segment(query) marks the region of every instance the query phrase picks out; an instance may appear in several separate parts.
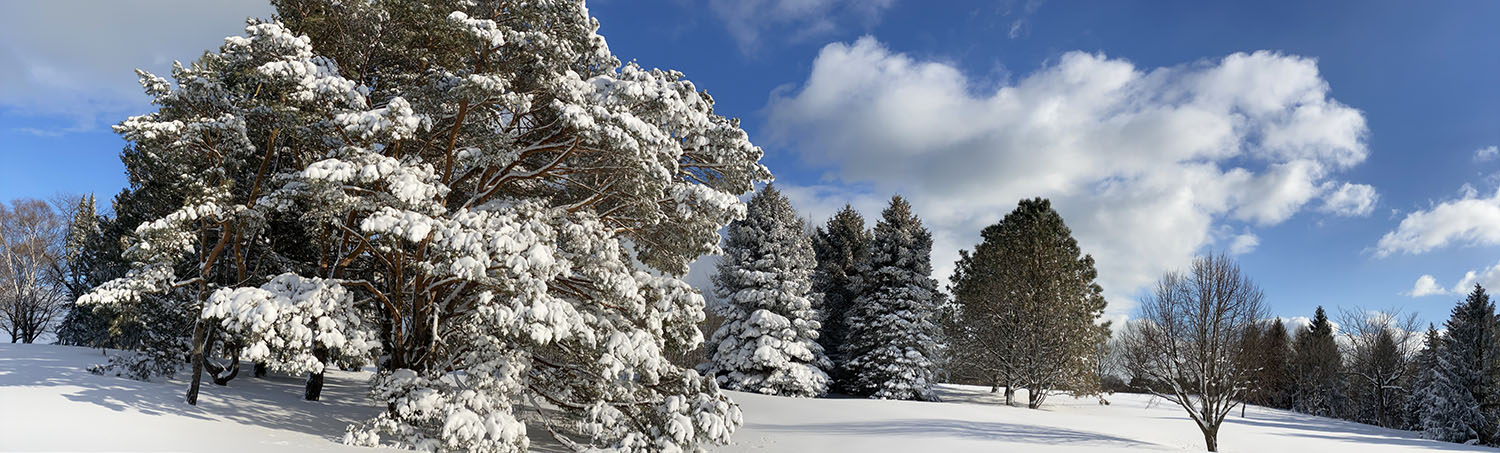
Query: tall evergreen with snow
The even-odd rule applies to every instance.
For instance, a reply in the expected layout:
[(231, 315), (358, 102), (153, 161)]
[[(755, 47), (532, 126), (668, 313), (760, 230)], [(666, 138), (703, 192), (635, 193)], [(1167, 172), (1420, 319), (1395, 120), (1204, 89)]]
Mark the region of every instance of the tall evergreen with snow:
[(1419, 371), (1414, 379), (1413, 392), (1410, 399), (1409, 410), (1414, 419), (1413, 428), (1422, 432), (1423, 437), (1450, 442), (1463, 442), (1479, 439), (1479, 428), (1485, 421), (1472, 394), (1454, 383), (1450, 377), (1454, 366), (1445, 352), (1447, 342), (1435, 329), (1430, 326), (1425, 339), (1425, 347), (1415, 360)]
[(90, 256), (93, 251), (91, 246), (101, 235), (101, 221), (93, 194), (80, 198), (73, 210), (64, 245), (65, 254), (60, 264), (62, 285), (67, 289), (69, 297), (74, 300), (57, 329), (57, 339), (60, 344), (103, 347), (108, 345), (108, 317), (106, 313), (96, 313), (93, 306), (76, 304), (76, 300), (96, 284), (92, 277), (94, 259)]
[(936, 361), (942, 350), (939, 340), (938, 322), (940, 297), (936, 290), (936, 281), (931, 278), (931, 235), (912, 211), (911, 204), (897, 195), (882, 213), (882, 218), (875, 227), (869, 257), (860, 265), (856, 288), (858, 295), (849, 310), (847, 339), (841, 351), (846, 361), (843, 368), (848, 381), (843, 389), (855, 395), (884, 399), (933, 399), (931, 388), (935, 381)]
[(971, 252), (962, 251), (952, 281), (952, 292), (961, 318), (953, 325), (965, 331), (950, 333), (961, 353), (953, 355), (967, 367), (986, 370), (993, 385), (1006, 387), (1008, 403), (1016, 387), (1028, 389), (1030, 407), (1035, 408), (1042, 404), (1048, 390), (1064, 389), (1087, 393), (1099, 387), (1095, 352), (1108, 337), (1108, 327), (1096, 324), (1106, 305), (1091, 256), (1083, 253), (1063, 220), (1046, 199), (1024, 199), (999, 222), (981, 231), (982, 242)]
[(717, 249), (719, 229), (745, 214), (737, 195), (771, 177), (738, 122), (715, 114), (711, 98), (677, 72), (623, 64), (612, 54), (582, 2), (277, 0), (277, 22), (252, 21), (241, 35), (166, 78), (141, 73), (142, 84), (159, 109), (127, 120), (115, 129), (132, 144), (125, 156), (134, 195), (148, 201), (125, 256), (133, 262), (129, 274), (96, 287), (82, 302), (140, 313), (157, 301), (169, 301), (167, 313), (186, 313), (189, 326), (170, 328), (192, 355), (191, 402), (196, 394), (208, 357), (230, 355), (309, 375), (309, 396), (322, 369), (374, 359), (379, 370), (370, 385), (387, 410), (350, 431), (345, 441), (449, 451), (522, 451), (530, 444), (522, 403), (547, 405), (559, 441), (573, 448), (631, 451), (689, 450), (726, 441), (741, 421), (739, 410), (710, 380), (669, 362), (663, 352), (698, 347), (704, 300), (680, 278), (690, 262)]
[(1489, 444), (1494, 442), (1496, 416), (1493, 404), (1498, 392), (1496, 374), (1500, 359), (1496, 354), (1496, 322), (1495, 307), (1483, 287), (1477, 285), (1467, 298), (1453, 309), (1446, 325), (1447, 330), (1437, 354), (1436, 373), (1432, 378), (1431, 384), (1437, 397), (1424, 425), (1437, 427), (1424, 430), (1431, 437), (1455, 441), (1477, 440), (1481, 443)]
[(869, 254), (871, 235), (865, 225), (864, 218), (848, 204), (822, 226), (817, 228), (813, 234), (812, 243), (818, 265), (812, 277), (812, 291), (823, 295), (820, 309), (823, 319), (818, 341), (828, 355), (833, 366), (830, 372), (834, 378), (836, 387), (841, 380), (840, 370), (846, 362), (840, 351), (848, 336), (848, 313), (857, 295), (854, 284), (858, 271), (857, 267)]
[(1293, 376), (1292, 408), (1297, 411), (1327, 417), (1339, 417), (1345, 401), (1341, 376), (1342, 358), (1334, 337), (1333, 326), (1320, 305), (1310, 325), (1298, 333), (1294, 341), (1293, 356), (1291, 365)]
[(723, 256), (713, 279), (717, 296), (722, 300), (716, 311), (725, 320), (708, 341), (709, 361), (699, 367), (708, 375), (715, 377), (722, 388), (783, 396), (816, 397), (827, 392), (829, 362), (817, 340), (820, 325), (810, 278), (816, 265), (810, 240), (804, 233), (804, 226), (787, 198), (772, 186), (767, 186), (749, 201), (746, 218), (730, 224)]

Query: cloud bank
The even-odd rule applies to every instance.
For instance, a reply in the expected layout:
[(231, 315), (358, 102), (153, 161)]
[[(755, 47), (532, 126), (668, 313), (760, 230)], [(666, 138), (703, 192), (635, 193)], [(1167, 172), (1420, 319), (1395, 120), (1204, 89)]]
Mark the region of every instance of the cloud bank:
[(808, 164), (828, 169), (826, 185), (782, 188), (810, 217), (820, 220), (848, 200), (871, 218), (891, 192), (908, 196), (935, 236), (934, 262), (939, 278), (947, 279), (960, 248), (972, 248), (982, 227), (1000, 219), (1023, 197), (1051, 197), (1087, 253), (1094, 255), (1114, 313), (1130, 308), (1129, 298), (1165, 271), (1182, 266), (1206, 247), (1249, 252), (1260, 240), (1252, 234), (1226, 235), (1214, 232), (1280, 224), (1321, 198), (1316, 210), (1339, 216), (1367, 215), (1378, 200), (1374, 187), (1334, 180), (1335, 175), (1365, 160), (1367, 127), (1362, 113), (1331, 98), (1314, 59), (1271, 52), (1242, 53), (1165, 68), (1139, 68), (1127, 60), (1074, 51), (1011, 84), (995, 87), (978, 86), (958, 67), (894, 52), (869, 36), (852, 43), (833, 43), (822, 49), (804, 83), (773, 95), (767, 108), (772, 142), (793, 149)]

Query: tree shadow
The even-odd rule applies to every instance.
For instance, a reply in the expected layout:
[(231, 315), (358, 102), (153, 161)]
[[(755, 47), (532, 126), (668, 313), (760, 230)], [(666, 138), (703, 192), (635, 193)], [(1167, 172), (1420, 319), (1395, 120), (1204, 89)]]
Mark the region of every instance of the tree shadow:
[(1226, 419), (1226, 424), (1241, 424), (1286, 430), (1285, 435), (1320, 439), (1335, 440), (1374, 446), (1386, 445), (1393, 446), (1407, 446), (1436, 451), (1490, 451), (1490, 448), (1417, 438), (1413, 438), (1414, 432), (1387, 428), (1346, 421), (1289, 412), (1280, 411), (1278, 420), (1236, 418)]
[(949, 419), (905, 419), (905, 420), (788, 425), (749, 423), (745, 427), (774, 432), (801, 432), (864, 436), (950, 437), (986, 441), (1000, 441), (1042, 444), (1067, 444), (1117, 448), (1140, 448), (1160, 445), (1093, 432), (996, 422), (979, 422)]
[(85, 368), (92, 363), (107, 363), (108, 359), (95, 349), (48, 345), (36, 345), (27, 347), (0, 347), (0, 387), (21, 386), (45, 386), (74, 387), (58, 392), (70, 401), (97, 405), (118, 412), (132, 410), (146, 415), (159, 416), (168, 414), (203, 420), (220, 420), (308, 434), (340, 442), (348, 426), (372, 418), (384, 409), (366, 395), (366, 374), (329, 370), (321, 401), (302, 401), (303, 382), (301, 378), (274, 374), (265, 378), (254, 378), (245, 373), (225, 386), (214, 385), (206, 379), (201, 388), (198, 406), (189, 405), (184, 401), (187, 382), (179, 379), (138, 381), (121, 377), (90, 374)]

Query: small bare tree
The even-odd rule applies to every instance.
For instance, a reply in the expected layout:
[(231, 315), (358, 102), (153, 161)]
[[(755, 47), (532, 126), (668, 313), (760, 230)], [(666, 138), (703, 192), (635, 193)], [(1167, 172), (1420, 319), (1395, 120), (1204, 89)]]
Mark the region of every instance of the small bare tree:
[(1218, 451), (1218, 431), (1224, 419), (1240, 401), (1253, 370), (1247, 369), (1237, 358), (1242, 351), (1245, 328), (1265, 317), (1263, 293), (1253, 281), (1242, 273), (1237, 263), (1221, 253), (1195, 259), (1187, 273), (1171, 272), (1159, 280), (1154, 293), (1143, 300), (1139, 310), (1140, 321), (1131, 326), (1133, 331), (1121, 337), (1122, 347), (1129, 349), (1127, 355), (1139, 361), (1139, 372), (1145, 374), (1147, 391), (1182, 407), (1202, 431), (1208, 451)]
[(66, 295), (60, 286), (61, 282), (57, 264), (63, 253), (63, 238), (66, 229), (64, 220), (58, 216), (45, 201), (31, 199), (11, 201), (10, 207), (0, 202), (0, 328), (10, 335), (12, 342), (31, 343), (51, 328), (66, 307)]
[(1417, 371), (1411, 365), (1417, 354), (1424, 346), (1424, 337), (1414, 313), (1402, 315), (1399, 310), (1371, 311), (1360, 309), (1341, 309), (1341, 329), (1339, 334), (1346, 339), (1341, 344), (1348, 361), (1343, 374), (1348, 376), (1359, 405), (1361, 421), (1376, 424), (1383, 427), (1397, 427), (1399, 418), (1396, 417), (1404, 397), (1409, 391), (1409, 377)]

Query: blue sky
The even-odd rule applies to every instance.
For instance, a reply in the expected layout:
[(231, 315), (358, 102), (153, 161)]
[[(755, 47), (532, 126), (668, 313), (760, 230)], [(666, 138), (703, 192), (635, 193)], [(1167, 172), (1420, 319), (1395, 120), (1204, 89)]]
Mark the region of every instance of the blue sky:
[[(1500, 283), (1500, 156), (1482, 151), (1500, 142), (1500, 2), (1459, 1), (1422, 4), (1390, 2), (923, 2), (900, 0), (601, 0), (589, 4), (615, 54), (646, 66), (678, 69), (715, 97), (720, 114), (741, 117), (781, 184), (807, 216), (819, 221), (848, 201), (874, 219), (884, 200), (896, 191), (910, 196), (939, 239), (934, 262), (945, 277), (958, 248), (972, 247), (978, 228), (1003, 216), (1022, 196), (1052, 198), (1099, 265), (1114, 316), (1128, 313), (1134, 296), (1152, 279), (1204, 250), (1232, 250), (1264, 289), (1277, 316), (1309, 316), (1315, 305), (1417, 311), (1424, 320), (1442, 322), (1455, 299), (1454, 287), (1467, 282)], [(107, 126), (150, 107), (134, 85), (133, 67), (165, 73), (173, 59), (188, 60), (241, 30), (243, 17), (270, 12), (263, 3), (151, 0), (129, 6), (69, 7), (67, 2), (7, 4), (0, 32), (0, 199), (46, 197), (59, 192), (113, 194), (125, 184), (117, 154), (124, 144)]]

